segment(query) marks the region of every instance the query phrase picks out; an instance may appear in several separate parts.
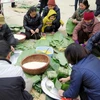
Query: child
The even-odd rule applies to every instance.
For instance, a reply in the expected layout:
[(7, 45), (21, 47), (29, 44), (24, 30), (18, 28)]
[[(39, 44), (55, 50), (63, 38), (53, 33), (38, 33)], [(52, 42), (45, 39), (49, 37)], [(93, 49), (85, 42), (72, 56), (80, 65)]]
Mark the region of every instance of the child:
[(56, 29), (55, 32), (58, 31), (58, 30), (60, 26), (60, 10), (57, 5), (56, 6), (55, 0), (48, 0), (48, 1), (47, 5), (49, 5), (45, 7), (43, 13), (42, 17), (45, 18), (43, 17), (47, 16), (48, 13), (50, 9), (53, 9), (57, 14), (56, 13), (56, 18), (52, 23), (53, 26), (54, 24)]
[[(49, 11), (46, 17), (43, 18), (43, 23), (42, 32), (47, 33), (48, 32), (53, 33), (57, 30), (55, 25), (51, 23), (56, 19), (56, 17), (57, 13), (52, 9), (50, 10)], [(61, 25), (65, 24), (63, 22), (63, 21), (60, 21)]]
[(37, 13), (36, 8), (37, 7), (32, 6), (28, 11), (24, 17), (24, 21), (23, 22), (25, 30), (25, 33), (24, 34), (26, 35), (26, 39), (31, 39), (29, 38), (36, 39), (40, 39), (40, 34), (42, 26), (42, 20), (41, 16)]

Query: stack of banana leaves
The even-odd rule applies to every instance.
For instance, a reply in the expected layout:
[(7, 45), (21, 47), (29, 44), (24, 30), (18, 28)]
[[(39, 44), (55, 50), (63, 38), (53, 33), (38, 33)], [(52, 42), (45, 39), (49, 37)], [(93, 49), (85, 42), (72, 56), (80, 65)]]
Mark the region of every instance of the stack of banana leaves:
[(24, 27), (16, 24), (10, 24), (9, 26), (11, 30), (15, 33), (20, 32), (25, 32), (25, 29), (23, 28)]
[[(50, 59), (50, 64), (48, 68), (43, 74), (39, 75), (30, 75), (26, 74), (26, 75), (28, 78), (32, 78), (34, 85), (33, 83), (33, 88), (39, 93), (41, 94), (42, 92), (41, 86), (40, 84), (42, 79), (47, 76), (50, 79), (54, 82), (55, 86), (57, 89), (61, 89), (66, 90), (68, 87), (70, 82), (68, 82), (64, 84), (63, 84), (59, 82), (59, 78), (66, 77), (70, 75), (71, 73), (71, 67), (69, 67), (68, 63), (64, 55), (64, 52), (62, 52), (69, 44), (73, 42), (70, 37), (65, 37), (59, 32), (58, 32), (53, 35), (48, 35), (45, 37), (43, 37), (39, 40), (34, 41), (32, 40), (24, 40), (26, 41), (17, 45), (16, 49), (20, 49), (24, 51), (22, 53), (19, 57), (17, 61), (16, 65), (20, 65), (22, 60), (27, 56), (31, 55), (36, 53), (35, 49), (37, 48), (35, 47), (42, 46), (51, 46), (58, 52), (54, 52), (53, 58), (52, 56)], [(31, 94), (34, 95), (34, 94), (35, 93)]]

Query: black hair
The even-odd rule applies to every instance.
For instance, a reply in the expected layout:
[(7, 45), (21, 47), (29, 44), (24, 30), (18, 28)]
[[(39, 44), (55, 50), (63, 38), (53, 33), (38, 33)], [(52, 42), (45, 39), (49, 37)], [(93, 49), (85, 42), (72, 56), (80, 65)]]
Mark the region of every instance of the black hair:
[(11, 48), (9, 44), (4, 40), (0, 40), (0, 58), (6, 58), (9, 53), (11, 50)]
[(36, 13), (37, 9), (37, 8), (33, 6), (31, 7), (30, 7), (27, 13), (27, 15), (30, 15), (30, 13), (35, 11)]
[(48, 17), (50, 18), (52, 16), (57, 17), (57, 14), (52, 14), (52, 15)]
[(88, 9), (90, 5), (89, 4), (87, 0), (83, 0), (82, 2), (86, 7), (86, 9)]
[(65, 56), (69, 63), (71, 63), (73, 65), (77, 63), (81, 60), (88, 55), (88, 53), (85, 48), (80, 45), (76, 43), (74, 43), (70, 44), (66, 49), (65, 52)]

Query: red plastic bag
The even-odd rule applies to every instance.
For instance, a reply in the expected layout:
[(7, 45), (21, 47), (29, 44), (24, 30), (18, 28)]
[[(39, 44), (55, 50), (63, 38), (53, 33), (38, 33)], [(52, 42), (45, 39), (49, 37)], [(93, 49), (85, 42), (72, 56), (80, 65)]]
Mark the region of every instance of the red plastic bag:
[(70, 98), (63, 98), (65, 97), (61, 98), (61, 100), (73, 100)]

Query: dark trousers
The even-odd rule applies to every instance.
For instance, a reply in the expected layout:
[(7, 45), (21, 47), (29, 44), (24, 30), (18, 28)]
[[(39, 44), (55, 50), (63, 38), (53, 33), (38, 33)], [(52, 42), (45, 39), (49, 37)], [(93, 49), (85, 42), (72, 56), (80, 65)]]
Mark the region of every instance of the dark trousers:
[(100, 4), (99, 6), (97, 3), (96, 8), (95, 16), (98, 16), (100, 13)]
[(95, 45), (93, 48), (91, 53), (98, 57), (100, 57), (100, 45)]
[(54, 32), (57, 32), (61, 24), (60, 21), (57, 22), (52, 25), (55, 27)]
[(82, 0), (75, 0), (75, 12), (77, 9), (78, 1), (79, 1), (80, 4), (82, 1)]
[(48, 0), (41, 0), (40, 3), (41, 1), (40, 5), (40, 9), (39, 13), (41, 14), (42, 11), (45, 6), (47, 6), (47, 4)]
[[(26, 39), (36, 39), (37, 40), (37, 39), (40, 39), (41, 35), (40, 33), (36, 33), (32, 35), (32, 33), (28, 31), (26, 31), (25, 33), (21, 33), (23, 34), (26, 35)], [(32, 36), (31, 35), (32, 35)]]
[(46, 33), (51, 32), (49, 33), (53, 32), (54, 32), (55, 28), (55, 26), (48, 26), (46, 27), (45, 27), (44, 31), (45, 33), (48, 32)]
[(79, 44), (82, 44), (89, 39), (89, 34), (91, 33), (86, 33), (82, 30), (81, 29), (78, 33), (78, 38)]

